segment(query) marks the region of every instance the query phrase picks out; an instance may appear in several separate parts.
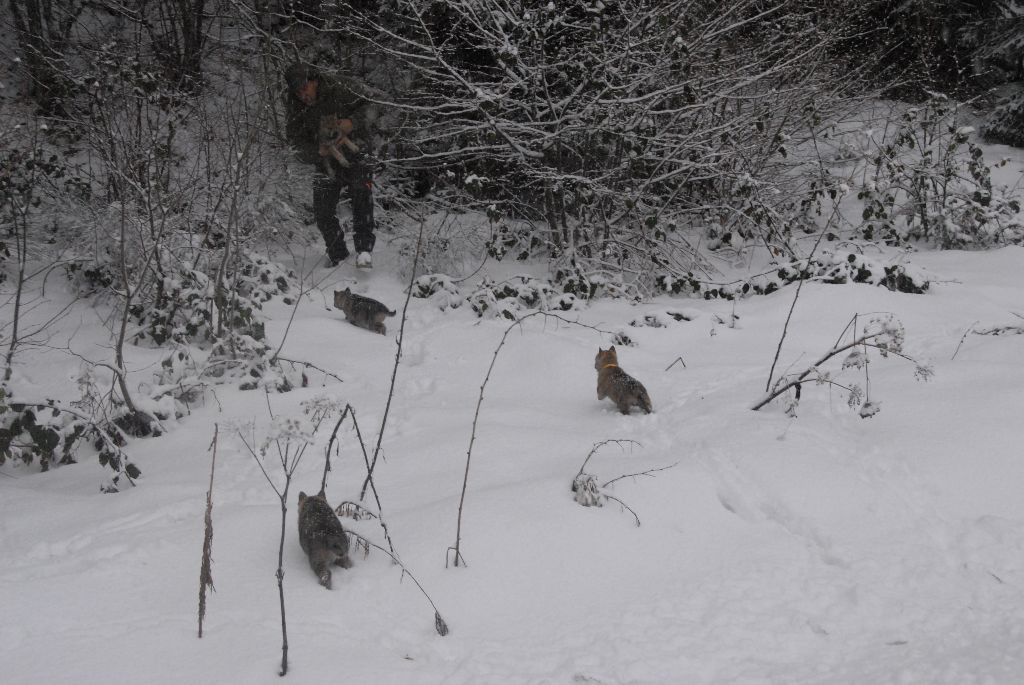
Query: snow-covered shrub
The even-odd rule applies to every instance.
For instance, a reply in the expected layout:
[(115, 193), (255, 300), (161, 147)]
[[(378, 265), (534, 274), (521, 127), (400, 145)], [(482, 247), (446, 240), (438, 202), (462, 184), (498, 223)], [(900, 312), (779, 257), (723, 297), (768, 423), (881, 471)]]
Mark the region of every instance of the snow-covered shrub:
[[(809, 384), (826, 385), (845, 391), (848, 407), (859, 411), (861, 418), (873, 417), (880, 409), (880, 402), (871, 397), (868, 366), (871, 361), (869, 350), (875, 350), (882, 357), (896, 356), (912, 363), (915, 367), (914, 375), (917, 380), (928, 380), (934, 374), (930, 366), (916, 361), (904, 353), (905, 331), (902, 323), (891, 314), (881, 314), (867, 318), (865, 323), (859, 315), (854, 315), (840, 336), (840, 340), (803, 371), (787, 373), (775, 379), (767, 393), (751, 407), (756, 411), (782, 396), (784, 412), (794, 418), (801, 399), (803, 385)], [(863, 373), (863, 385), (857, 381), (848, 381), (842, 378), (843, 373), (851, 370)], [(839, 370), (827, 369), (826, 363), (840, 355), (844, 355)], [(848, 334), (850, 340), (842, 342)]]
[(158, 370), (154, 372), (153, 382), (144, 389), (147, 395), (156, 402), (160, 402), (169, 397), (174, 404), (173, 415), (177, 418), (186, 414), (192, 404), (200, 401), (205, 387), (205, 360), (196, 360), (193, 355), (194, 348), (184, 345), (180, 345), (161, 360)]
[(65, 265), (65, 274), (80, 295), (89, 296), (99, 293), (108, 289), (119, 279), (115, 269), (107, 254), (101, 259), (77, 261), (72, 261)]
[(100, 464), (108, 467), (116, 473), (111, 480), (115, 488), (122, 474), (130, 480), (140, 477), (140, 471), (128, 458), (121, 448), (125, 443), (125, 435), (115, 416), (95, 419), (83, 412), (81, 408), (67, 406), (59, 400), (49, 399), (39, 402), (20, 401), (11, 395), (9, 387), (0, 386), (0, 466), (9, 459), (27, 465), (37, 462), (41, 471), (47, 471), (53, 466), (75, 463), (75, 457), (83, 446), (90, 445), (96, 450)]
[(623, 284), (621, 275), (603, 269), (585, 270), (582, 265), (588, 263), (588, 259), (562, 259), (563, 264), (557, 266), (554, 270), (554, 282), (562, 288), (563, 292), (581, 300), (589, 300), (601, 297), (624, 298), (637, 299), (636, 289)]
[[(231, 265), (230, 271), (222, 280), (223, 286), (218, 293), (214, 280), (221, 265), (215, 262), (217, 254), (202, 250), (196, 251), (192, 261), (179, 260), (171, 249), (161, 249), (161, 269), (153, 274), (156, 281), (150, 289), (136, 286), (141, 292), (127, 310), (135, 327), (131, 342), (159, 346), (171, 343), (192, 345), (209, 349), (230, 330), (258, 341), (264, 339), (264, 326), (259, 314), (264, 303), (277, 296), (290, 303), (290, 293), (295, 292), (294, 275), (264, 257), (245, 251)], [(64, 266), (68, 277), (83, 294), (95, 294), (104, 290), (117, 292), (122, 288), (121, 275), (108, 255), (94, 260), (75, 260)]]
[(663, 273), (654, 280), (658, 289), (666, 293), (709, 299), (723, 299), (730, 300), (756, 294), (763, 295), (773, 293), (785, 285), (808, 279), (829, 284), (864, 283), (882, 286), (892, 291), (921, 294), (929, 289), (930, 283), (924, 273), (899, 263), (884, 264), (857, 253), (837, 251), (823, 253), (808, 260), (793, 260), (775, 270), (730, 283), (709, 283), (700, 280), (691, 273), (682, 278)]
[(293, 291), (292, 274), (281, 267), (251, 252), (243, 252), (233, 267), (233, 272), (225, 278), (225, 286), (219, 294), (213, 283), (218, 265), (212, 263), (213, 254), (199, 261), (199, 266), (171, 259), (165, 260), (177, 267), (173, 272), (164, 272), (152, 298), (144, 298), (129, 310), (139, 328), (132, 339), (137, 344), (148, 342), (159, 346), (170, 342), (210, 347), (223, 335), (225, 328), (261, 341), (264, 336), (263, 323), (258, 314), (263, 304), (276, 296), (283, 296), (287, 304), (289, 299), (285, 294)]
[(831, 284), (841, 284), (849, 282), (870, 284), (882, 286), (892, 291), (919, 294), (926, 292), (931, 285), (923, 273), (898, 263), (885, 265), (857, 253), (837, 251), (833, 253), (826, 253), (808, 263), (793, 263), (778, 270), (777, 274), (781, 282), (790, 283), (805, 278), (809, 278)]
[(467, 297), (467, 302), (478, 316), (499, 316), (513, 321), (519, 319), (523, 312), (533, 310), (549, 311), (553, 310), (568, 311), (577, 307), (579, 300), (571, 293), (559, 293), (551, 283), (530, 276), (522, 275), (499, 282), (494, 282), (486, 278), (482, 280), (476, 291)]
[(437, 305), (442, 311), (460, 306), (464, 299), (458, 287), (449, 276), (442, 274), (426, 274), (416, 279), (412, 286), (412, 297), (423, 299), (429, 299)]
[(981, 128), (981, 133), (987, 141), (1020, 147), (1024, 147), (1024, 93), (1017, 93), (1005, 101), (997, 105)]
[[(129, 341), (137, 345), (170, 346), (174, 349), (164, 359), (149, 389), (155, 398), (170, 396), (180, 403), (196, 401), (202, 384), (238, 382), (243, 389), (270, 387), (279, 391), (286, 391), (302, 382), (272, 363), (272, 351), (265, 341), (265, 328), (261, 312), (263, 304), (277, 296), (288, 304), (297, 291), (291, 272), (253, 252), (243, 251), (230, 263), (227, 275), (221, 279), (222, 287), (216, 288), (215, 278), (222, 267), (214, 250), (190, 248), (194, 257), (189, 261), (179, 259), (169, 247), (161, 252), (159, 279), (152, 288), (143, 290), (127, 310), (134, 328)], [(120, 273), (109, 260), (89, 262), (72, 261), (66, 268), (69, 277), (83, 292), (116, 294), (122, 286)], [(185, 408), (179, 405), (174, 414), (181, 415)]]
[[(657, 290), (663, 292), (677, 295), (698, 296), (707, 291), (707, 284), (701, 281), (691, 272), (684, 275), (677, 275), (670, 273), (662, 273), (655, 276), (654, 282)], [(706, 294), (704, 299), (711, 299)]]
[(596, 506), (598, 507), (603, 506), (604, 498), (596, 479), (593, 475), (586, 473), (581, 473), (577, 475), (572, 484), (572, 491), (574, 494), (574, 500), (582, 506), (587, 507)]
[(513, 224), (502, 221), (494, 221), (492, 225), (492, 234), (485, 244), (486, 252), (489, 256), (499, 261), (508, 256), (516, 260), (521, 261), (529, 259), (532, 253), (542, 247), (544, 243), (536, 232), (530, 225), (521, 223)]
[(251, 251), (243, 251), (234, 288), (240, 295), (257, 302), (267, 302), (276, 296), (280, 296), (285, 305), (294, 303), (288, 294), (294, 291), (294, 282), (295, 274), (263, 256), (257, 254)]
[(1024, 241), (1024, 228), (1018, 218), (1021, 203), (1007, 191), (993, 186), (990, 166), (985, 163), (982, 150), (971, 139), (973, 128), (956, 125), (957, 109), (945, 96), (935, 95), (921, 106), (907, 108), (901, 116), (899, 128), (893, 138), (880, 144), (874, 155), (871, 176), (857, 194), (863, 205), (862, 223), (857, 230), (861, 237), (894, 245), (903, 245), (918, 241), (932, 244), (942, 249), (984, 248)]
[(477, 315), (490, 317), (497, 316), (515, 321), (528, 311), (569, 311), (580, 307), (583, 301), (570, 292), (558, 292), (556, 287), (549, 282), (526, 275), (520, 275), (498, 282), (484, 277), (469, 296), (464, 296), (451, 278), (443, 274), (427, 274), (416, 279), (412, 286), (412, 297), (432, 300), (443, 310), (456, 308), (466, 301)]
[(287, 392), (298, 385), (304, 385), (300, 373), (287, 373), (273, 357), (273, 351), (265, 343), (250, 336), (229, 330), (227, 334), (215, 342), (204, 365), (202, 377), (217, 383), (237, 382), (239, 389), (246, 390), (264, 388), (279, 392)]
[(178, 272), (163, 274), (152, 298), (147, 298), (131, 306), (129, 311), (138, 327), (132, 339), (135, 344), (150, 344), (158, 346), (170, 343), (207, 343), (213, 336), (214, 317), (213, 288), (208, 275), (201, 270), (180, 262)]
[(633, 327), (641, 327), (664, 328), (675, 322), (692, 321), (700, 314), (695, 311), (664, 310), (660, 311), (647, 313), (640, 318), (630, 321), (629, 325)]
[(50, 401), (42, 407), (25, 405), (8, 398), (6, 389), (0, 386), (0, 465), (9, 459), (29, 464), (37, 460), (42, 471), (48, 470), (51, 464), (62, 464), (73, 463), (72, 451), (81, 435), (75, 428), (73, 417), (69, 414), (65, 414)]
[(636, 343), (624, 330), (615, 331), (611, 341), (613, 345), (624, 347), (635, 347)]

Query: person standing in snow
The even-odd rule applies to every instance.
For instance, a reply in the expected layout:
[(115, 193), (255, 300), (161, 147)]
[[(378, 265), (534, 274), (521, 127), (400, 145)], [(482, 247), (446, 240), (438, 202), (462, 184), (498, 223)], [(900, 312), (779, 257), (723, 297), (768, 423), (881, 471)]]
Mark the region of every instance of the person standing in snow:
[(326, 78), (313, 66), (297, 63), (286, 68), (286, 137), (297, 150), (299, 160), (316, 166), (313, 184), (313, 205), (315, 222), (324, 240), (328, 259), (333, 267), (350, 255), (336, 212), (342, 189), (347, 189), (352, 210), (353, 246), (357, 254), (357, 266), (368, 268), (372, 265), (371, 255), (375, 242), (373, 210), (373, 192), (372, 172), (363, 154), (349, 151), (345, 156), (349, 164), (344, 166), (326, 152), (321, 144), (320, 131), (323, 118), (329, 116), (347, 119), (352, 122), (351, 138), (364, 150), (367, 143), (360, 141), (361, 134), (365, 136), (365, 116), (366, 100), (349, 88)]

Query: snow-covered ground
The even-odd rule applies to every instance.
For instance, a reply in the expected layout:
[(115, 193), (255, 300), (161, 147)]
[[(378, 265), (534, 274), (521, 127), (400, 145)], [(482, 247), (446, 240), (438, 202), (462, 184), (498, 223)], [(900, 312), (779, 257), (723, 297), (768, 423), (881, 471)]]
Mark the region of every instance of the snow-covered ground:
[[(935, 370), (931, 381), (916, 381), (912, 362), (871, 352), (870, 397), (882, 411), (863, 420), (835, 387), (806, 385), (794, 419), (777, 402), (755, 413), (795, 289), (734, 303), (662, 297), (639, 305), (606, 299), (559, 319), (534, 315), (512, 330), (495, 361), (479, 413), (463, 513), (461, 550), (469, 566), (446, 567), (447, 549), (455, 543), (459, 498), (481, 385), (509, 321), (477, 318), (467, 307), (444, 311), (428, 300), (412, 299), (376, 483), (395, 549), (434, 602), (451, 630), (445, 638), (435, 632), (433, 610), (408, 577), (377, 550), (335, 574), (333, 591), (318, 585), (298, 544), (294, 517), (297, 492), (318, 490), (329, 429), (322, 431), (298, 468), (291, 492), (284, 559), (291, 681), (384, 685), (453, 684), (1018, 683), (1024, 681), (1024, 335), (981, 335), (971, 330), (1024, 325), (1024, 249), (915, 254), (910, 261), (932, 279), (929, 293), (911, 296), (864, 284), (804, 284), (775, 373), (800, 371), (833, 345), (854, 314), (892, 313), (905, 327), (905, 354)], [(386, 337), (351, 326), (317, 294), (300, 307), (281, 354), (334, 371), (344, 383), (310, 372), (312, 386), (274, 395), (220, 388), (159, 439), (134, 440), (128, 450), (144, 473), (137, 486), (112, 496), (97, 492), (106, 471), (91, 459), (42, 474), (8, 464), (0, 469), (0, 680), (8, 683), (279, 683), (281, 634), (276, 578), (280, 514), (275, 494), (230, 427), (254, 420), (257, 436), (269, 426), (267, 400), (277, 416), (299, 415), (302, 402), (323, 396), (354, 407), (369, 450), (376, 444), (395, 357), (399, 317), (390, 319)], [(59, 380), (71, 384), (81, 362), (60, 349), (60, 335), (83, 358), (105, 358), (107, 332), (84, 304), (62, 323), (49, 352), (31, 349), (19, 357), (18, 374), (44, 391)], [(656, 412), (624, 416), (596, 396), (595, 352), (622, 331), (635, 343), (618, 347), (620, 365), (647, 386)], [(384, 244), (373, 272), (321, 271), (324, 292), (348, 286), (400, 310), (405, 298), (396, 255)], [(196, 620), (204, 509), (214, 425), (220, 425), (213, 502), (213, 578), (204, 638), (196, 639)], [(346, 422), (326, 493), (332, 504), (358, 499), (365, 467), (350, 423)], [(606, 440), (585, 467), (601, 483), (636, 472), (608, 487), (636, 516), (613, 500), (589, 509), (575, 502), (569, 487), (591, 449)], [(269, 339), (280, 341), (291, 311), (277, 300), (266, 309)], [(836, 358), (823, 366), (845, 384), (865, 382)], [(344, 522), (378, 544), (386, 544), (374, 520)], [(142, 349), (134, 360), (137, 380), (152, 373)], [(664, 327), (629, 325), (658, 314)], [(281, 469), (271, 457), (267, 472), (281, 482)], [(46, 297), (62, 298), (55, 279)]]

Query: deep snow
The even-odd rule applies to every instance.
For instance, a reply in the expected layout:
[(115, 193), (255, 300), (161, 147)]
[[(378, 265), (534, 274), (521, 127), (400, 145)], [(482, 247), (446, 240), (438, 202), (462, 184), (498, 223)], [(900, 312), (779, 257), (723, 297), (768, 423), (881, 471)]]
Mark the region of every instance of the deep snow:
[[(493, 355), (510, 322), (477, 317), (465, 306), (444, 311), (433, 300), (411, 299), (396, 384), (375, 481), (396, 551), (433, 599), (452, 632), (438, 636), (429, 602), (386, 556), (376, 551), (336, 574), (332, 592), (318, 586), (298, 544), (294, 515), (298, 490), (318, 490), (329, 429), (321, 430), (292, 483), (284, 561), (292, 681), (383, 685), (448, 684), (944, 684), (1024, 682), (1024, 458), (1024, 335), (978, 335), (987, 326), (1024, 327), (1024, 247), (983, 252), (917, 252), (903, 257), (932, 280), (927, 295), (900, 294), (866, 284), (804, 284), (775, 373), (800, 371), (835, 343), (851, 316), (891, 312), (905, 327), (905, 353), (935, 370), (930, 381), (916, 381), (914, 363), (870, 353), (870, 395), (882, 411), (862, 420), (837, 387), (806, 385), (794, 419), (777, 402), (755, 413), (796, 288), (733, 302), (660, 297), (638, 305), (603, 299), (580, 311), (527, 318)], [(314, 269), (321, 286), (301, 303), (281, 354), (331, 370), (343, 383), (310, 371), (311, 387), (270, 395), (220, 387), (158, 439), (134, 440), (128, 448), (144, 477), (116, 496), (97, 492), (108, 473), (90, 456), (47, 473), (10, 464), (0, 467), (0, 674), (4, 684), (39, 683), (278, 683), (281, 635), (275, 574), (280, 518), (277, 498), (231, 428), (254, 421), (257, 438), (270, 426), (267, 403), (278, 416), (300, 415), (303, 402), (324, 397), (354, 406), (368, 449), (376, 444), (393, 367), (400, 319), (389, 319), (387, 337), (356, 328), (329, 306), (331, 289), (348, 287), (402, 310), (408, 266), (393, 245), (381, 239), (374, 271)], [(26, 348), (16, 359), (18, 386), (73, 400), (83, 361), (109, 359), (109, 333), (95, 310), (79, 302), (41, 347)], [(656, 413), (624, 416), (596, 398), (595, 353), (621, 331), (636, 344), (618, 347), (621, 366), (647, 385)], [(201, 641), (195, 634), (204, 510), (214, 424), (220, 427), (214, 493), (213, 592)], [(351, 423), (345, 423), (326, 494), (333, 504), (357, 499), (365, 470)], [(586, 509), (575, 502), (569, 487), (591, 449), (606, 440), (585, 467), (601, 483), (631, 472), (608, 490), (638, 516), (613, 501)], [(473, 444), (460, 546), (469, 567), (447, 567), (478, 397), (492, 360)], [(161, 352), (133, 347), (130, 360), (133, 382), (149, 383)], [(43, 317), (72, 298), (67, 285), (53, 277), (34, 316)], [(291, 308), (276, 300), (265, 308), (271, 342), (283, 337)], [(345, 525), (380, 545), (385, 541), (376, 522), (344, 520)], [(845, 384), (864, 380), (838, 358), (823, 365)], [(523, 265), (489, 262), (480, 275), (505, 278)], [(664, 321), (664, 327), (630, 326), (647, 314)], [(281, 483), (281, 468), (269, 458), (267, 471)], [(690, 322), (665, 315), (685, 311)]]
[[(907, 354), (934, 367), (931, 381), (915, 381), (913, 363), (871, 355), (871, 394), (883, 410), (867, 420), (848, 408), (841, 390), (806, 385), (796, 420), (776, 404), (754, 413), (794, 290), (736, 302), (660, 298), (637, 306), (609, 299), (561, 316), (611, 332), (626, 331), (636, 345), (619, 347), (620, 365), (645, 383), (655, 403), (655, 414), (623, 416), (595, 396), (594, 354), (610, 337), (557, 319), (535, 316), (510, 333), (484, 390), (461, 532), (467, 567), (445, 568), (447, 548), (454, 543), (459, 494), (480, 386), (508, 322), (412, 299), (377, 484), (396, 550), (433, 599), (452, 631), (446, 638), (435, 634), (432, 609), (408, 579), (379, 551), (336, 573), (332, 592), (318, 586), (296, 541), (294, 511), (298, 489), (317, 490), (328, 429), (301, 464), (290, 495), (285, 560), (291, 681), (391, 684), (438, 683), (1017, 683), (1024, 677), (1024, 500), (1022, 336), (964, 334), (973, 326), (1024, 324), (1024, 248), (987, 252), (916, 253), (911, 261), (933, 279), (928, 295), (907, 295), (867, 285), (805, 284), (780, 359), (780, 369), (800, 370), (832, 345), (853, 313), (891, 312), (905, 325)], [(114, 496), (96, 492), (104, 471), (90, 459), (43, 474), (7, 464), (0, 479), (0, 660), (4, 683), (278, 683), (280, 629), (275, 574), (279, 524), (278, 502), (250, 455), (228, 435), (233, 422), (256, 421), (258, 431), (269, 425), (265, 394), (221, 388), (159, 439), (134, 441), (130, 451), (144, 473), (137, 486)], [(369, 449), (376, 441), (396, 348), (397, 318), (384, 337), (353, 327), (314, 297), (302, 305), (286, 341), (285, 354), (335, 371), (345, 383), (310, 374), (314, 386), (268, 397), (276, 415), (297, 414), (302, 401), (323, 395), (354, 406)], [(203, 513), (214, 422), (221, 425), (214, 493), (214, 582), (203, 639), (195, 638)], [(405, 295), (386, 245), (372, 273), (342, 267), (327, 276), (322, 290), (349, 285), (400, 309)], [(642, 525), (615, 502), (587, 509), (574, 502), (569, 486), (591, 448), (605, 439), (637, 442), (601, 446), (586, 468), (602, 483), (622, 474), (671, 467), (615, 483), (610, 491), (634, 510)], [(331, 503), (357, 498), (364, 467), (349, 423), (327, 489)], [(52, 351), (25, 353), (17, 371), (43, 389), (78, 366)], [(72, 348), (88, 357), (107, 337), (84, 308), (66, 326)], [(673, 309), (697, 316), (662, 327), (631, 327), (629, 322)], [(267, 309), (269, 338), (280, 340), (289, 311), (275, 302)], [(345, 523), (381, 545), (384, 537), (373, 520)]]

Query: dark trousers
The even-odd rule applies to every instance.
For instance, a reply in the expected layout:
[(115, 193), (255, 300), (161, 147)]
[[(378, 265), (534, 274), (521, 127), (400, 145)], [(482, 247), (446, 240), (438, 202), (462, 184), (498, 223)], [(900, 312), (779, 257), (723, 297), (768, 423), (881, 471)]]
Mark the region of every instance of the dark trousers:
[(329, 258), (337, 260), (344, 259), (348, 254), (344, 239), (344, 233), (336, 214), (337, 205), (343, 188), (347, 190), (351, 202), (353, 233), (353, 245), (356, 252), (372, 252), (375, 243), (372, 188), (372, 172), (368, 166), (356, 160), (348, 168), (334, 164), (335, 178), (319, 172), (315, 175), (313, 183), (313, 207), (316, 224), (323, 237)]

